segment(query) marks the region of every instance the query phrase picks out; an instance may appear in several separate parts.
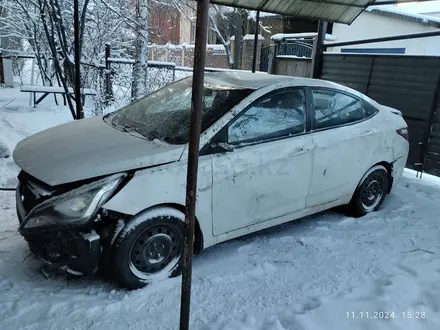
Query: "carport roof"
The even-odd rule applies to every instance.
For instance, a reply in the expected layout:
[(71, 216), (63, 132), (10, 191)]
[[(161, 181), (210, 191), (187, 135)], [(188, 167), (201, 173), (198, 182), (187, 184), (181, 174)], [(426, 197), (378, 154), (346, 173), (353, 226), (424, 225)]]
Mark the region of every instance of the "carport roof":
[(276, 13), (288, 16), (295, 16), (301, 18), (339, 23), (351, 24), (354, 19), (368, 6), (372, 4), (375, 0), (211, 0), (211, 3), (228, 6), (236, 7), (253, 10), (258, 10), (266, 12)]

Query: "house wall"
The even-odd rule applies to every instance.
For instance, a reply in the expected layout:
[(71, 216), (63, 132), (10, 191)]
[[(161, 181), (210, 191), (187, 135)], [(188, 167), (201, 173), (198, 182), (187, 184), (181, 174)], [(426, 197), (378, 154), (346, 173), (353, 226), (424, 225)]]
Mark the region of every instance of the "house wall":
[(270, 17), (265, 17), (261, 18), (262, 25), (266, 28), (260, 30), (260, 34), (264, 37), (265, 41), (265, 43), (270, 43), (271, 41), (271, 36), (275, 34), (282, 33), (284, 32), (283, 27), (283, 21), (281, 17), (277, 17), (277, 16), (273, 17), (269, 16)]
[(180, 44), (184, 43), (188, 43), (191, 42), (191, 38), (192, 20), (187, 17), (182, 15), (180, 22)]
[(182, 20), (181, 15), (178, 9), (171, 6), (159, 5), (150, 4), (149, 15), (149, 42), (157, 44), (165, 44), (169, 42), (176, 44), (180, 43), (180, 30), (181, 32), (180, 23)]
[[(362, 39), (390, 36), (402, 34), (415, 33), (434, 31), (438, 31), (437, 28), (416, 23), (373, 14), (368, 12), (364, 12), (350, 25), (338, 24), (334, 24), (333, 33), (337, 38), (336, 42), (348, 41)], [(405, 54), (410, 55), (440, 55), (440, 37), (431, 37), (429, 38), (423, 38), (384, 42), (347, 46), (341, 48), (405, 48)], [(340, 51), (341, 47), (330, 49), (327, 51)]]

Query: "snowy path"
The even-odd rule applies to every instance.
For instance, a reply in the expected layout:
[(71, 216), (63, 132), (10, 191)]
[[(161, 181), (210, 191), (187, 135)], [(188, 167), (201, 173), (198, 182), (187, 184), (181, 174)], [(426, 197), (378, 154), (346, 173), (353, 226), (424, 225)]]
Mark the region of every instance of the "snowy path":
[[(440, 328), (440, 179), (424, 175), (422, 180), (416, 179), (414, 171), (406, 171), (400, 184), (388, 198), (381, 211), (359, 219), (348, 218), (335, 211), (331, 211), (207, 249), (194, 261), (191, 329), (212, 330), (311, 330), (394, 329), (415, 330), (422, 329), (435, 330)], [(179, 317), (180, 277), (137, 291), (125, 291), (102, 279), (94, 278), (67, 282), (63, 277), (44, 278), (40, 272), (41, 264), (29, 256), (28, 247), (17, 232), (14, 194), (0, 191), (0, 329), (159, 329), (177, 329)], [(14, 102), (0, 110), (0, 139), (12, 149), (18, 140), (31, 133), (71, 119), (69, 112), (27, 108), (23, 105), (14, 109)], [(16, 168), (10, 160), (0, 160), (0, 186), (6, 182), (13, 184)], [(394, 319), (371, 319), (375, 312), (394, 312)], [(424, 318), (408, 319), (410, 315)], [(4, 98), (0, 94), (0, 108)]]

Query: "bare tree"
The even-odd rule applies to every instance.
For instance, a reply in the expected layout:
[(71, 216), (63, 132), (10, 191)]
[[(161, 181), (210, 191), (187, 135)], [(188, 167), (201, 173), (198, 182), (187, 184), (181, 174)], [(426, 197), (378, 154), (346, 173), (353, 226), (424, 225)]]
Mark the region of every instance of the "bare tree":
[(133, 70), (133, 95), (134, 99), (138, 99), (146, 94), (147, 87), (148, 65), (147, 63), (148, 59), (148, 11), (147, 0), (137, 0), (136, 5), (136, 19), (137, 23), (136, 28), (135, 51), (135, 64)]
[[(73, 26), (73, 0), (2, 0), (2, 8), (7, 8), (7, 14), (0, 17), (0, 36), (8, 36), (12, 34), (30, 46), (34, 54), (44, 85), (58, 84), (64, 88), (66, 92), (69, 87), (75, 88), (74, 83), (75, 70), (74, 65)], [(123, 56), (133, 52), (134, 31), (136, 22), (130, 6), (127, 2), (119, 0), (80, 0), (80, 46), (82, 69), (82, 87), (95, 87), (100, 77), (98, 67), (103, 61), (105, 44), (109, 43), (113, 45), (114, 56)], [(75, 112), (71, 99), (67, 98), (68, 104), (73, 116)], [(88, 8), (94, 9), (89, 11)]]

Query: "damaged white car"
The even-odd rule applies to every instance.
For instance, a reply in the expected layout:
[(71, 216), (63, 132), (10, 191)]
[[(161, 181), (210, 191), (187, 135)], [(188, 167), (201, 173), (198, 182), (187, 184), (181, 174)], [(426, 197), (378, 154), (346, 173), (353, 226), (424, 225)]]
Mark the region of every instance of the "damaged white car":
[[(260, 74), (223, 72), (206, 74), (202, 120), (196, 218), (195, 252), (224, 241), (345, 204), (355, 217), (378, 209), (401, 176), (407, 160), (409, 147), (407, 125), (399, 111), (382, 105), (351, 89), (327, 81)], [(21, 169), (16, 195), (19, 230), (29, 244), (31, 250), (39, 259), (75, 274), (92, 274), (99, 270), (114, 277), (125, 287), (135, 289), (159, 279), (180, 275), (181, 261), (192, 78), (186, 78), (167, 86), (111, 114), (68, 123), (36, 134), (20, 142), (13, 153), (14, 160)]]

